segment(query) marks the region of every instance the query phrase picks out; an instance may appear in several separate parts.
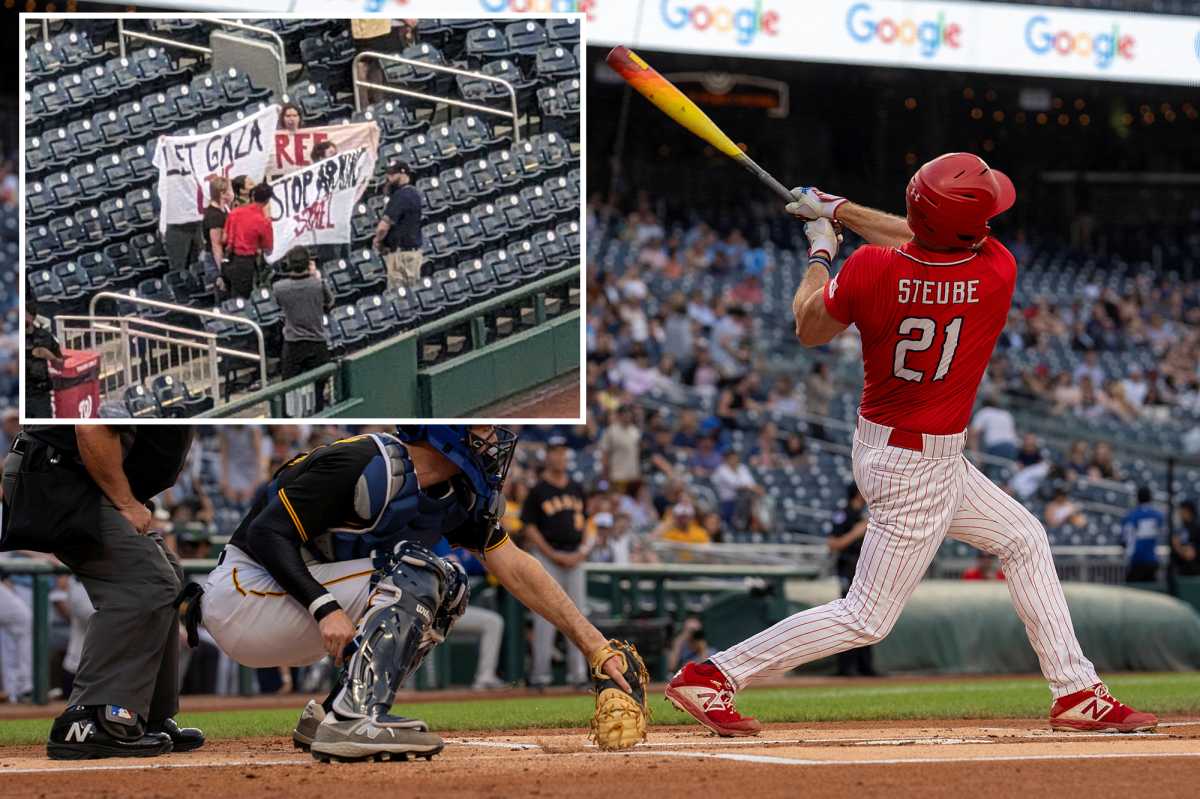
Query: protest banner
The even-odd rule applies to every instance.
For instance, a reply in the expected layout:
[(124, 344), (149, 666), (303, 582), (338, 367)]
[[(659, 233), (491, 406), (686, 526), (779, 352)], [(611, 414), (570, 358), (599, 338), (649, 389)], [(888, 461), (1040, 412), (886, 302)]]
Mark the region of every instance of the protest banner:
[(279, 261), (293, 246), (341, 243), (349, 243), (351, 236), (351, 221), (355, 208), (373, 173), (376, 156), (375, 150), (361, 147), (331, 157), (311, 166), (281, 176), (270, 182), (273, 193), (267, 212), (273, 227), (274, 247), (266, 258), (268, 263)]

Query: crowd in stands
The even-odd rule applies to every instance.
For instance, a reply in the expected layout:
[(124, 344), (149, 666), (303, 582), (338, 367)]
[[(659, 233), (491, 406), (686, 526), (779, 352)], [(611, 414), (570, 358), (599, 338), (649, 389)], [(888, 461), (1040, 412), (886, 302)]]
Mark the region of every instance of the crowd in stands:
[(17, 288), (17, 176), (13, 157), (5, 157), (0, 163), (0, 315), (3, 319), (0, 323), (0, 408), (15, 407), (19, 388), (18, 358), (17, 354), (19, 314), (19, 298)]

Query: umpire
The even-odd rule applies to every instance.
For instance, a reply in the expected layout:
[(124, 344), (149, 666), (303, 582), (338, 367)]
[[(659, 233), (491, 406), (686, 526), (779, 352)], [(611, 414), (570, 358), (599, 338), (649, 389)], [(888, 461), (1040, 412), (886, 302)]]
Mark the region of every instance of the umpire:
[[(334, 306), (334, 297), (311, 258), (308, 247), (298, 246), (289, 251), (285, 260), (286, 274), (274, 283), (274, 297), (284, 316), (282, 366), (282, 376), (285, 380), (329, 362), (330, 355), (323, 317)], [(324, 381), (315, 384), (315, 411), (319, 413), (324, 407)]]
[(51, 759), (85, 759), (109, 757), (142, 757), (199, 748), (205, 740), (200, 730), (179, 727), (172, 718), (178, 710), (178, 618), (174, 605), (182, 580), (181, 566), (152, 529), (152, 498), (173, 485), (185, 462), (193, 437), (192, 427), (146, 426), (138, 427), (27, 425), (14, 441), (3, 468), (3, 526), (0, 530), (0, 550), (27, 549), (53, 553), (81, 580), (96, 611), (86, 630), (80, 662), (67, 709), (53, 723), (46, 751)]

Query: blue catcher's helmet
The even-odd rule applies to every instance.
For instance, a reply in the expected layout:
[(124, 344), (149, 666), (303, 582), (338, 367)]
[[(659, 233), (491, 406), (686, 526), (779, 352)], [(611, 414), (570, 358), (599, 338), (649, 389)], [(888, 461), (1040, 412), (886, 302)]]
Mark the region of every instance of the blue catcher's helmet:
[(424, 443), (434, 448), (458, 466), (472, 487), (477, 499), (471, 511), (474, 518), (479, 521), (497, 522), (502, 514), (503, 506), (502, 488), (515, 451), (518, 435), (510, 429), (502, 426), (489, 426), (491, 435), (482, 435), (473, 431), (470, 425), (400, 425), (396, 430), (397, 437), (404, 442)]

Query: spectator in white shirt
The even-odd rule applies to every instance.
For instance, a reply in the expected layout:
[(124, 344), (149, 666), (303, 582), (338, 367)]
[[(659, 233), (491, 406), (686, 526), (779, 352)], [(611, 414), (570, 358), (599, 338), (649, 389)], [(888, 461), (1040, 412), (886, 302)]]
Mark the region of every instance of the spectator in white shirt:
[(738, 501), (749, 494), (760, 494), (764, 491), (758, 484), (748, 467), (740, 462), (738, 453), (730, 448), (723, 456), (721, 463), (712, 473), (712, 482), (718, 498), (723, 521), (730, 524), (737, 509)]
[(970, 427), (970, 432), (972, 448), (980, 449), (990, 455), (1011, 460), (1016, 459), (1018, 452), (1018, 439), (1012, 414), (1004, 407), (999, 397), (993, 396), (985, 401), (984, 405), (975, 415)]

